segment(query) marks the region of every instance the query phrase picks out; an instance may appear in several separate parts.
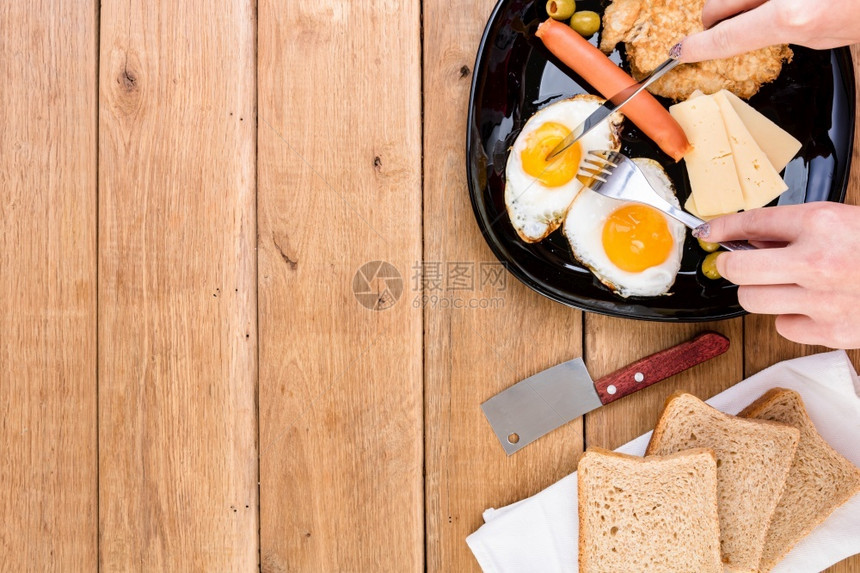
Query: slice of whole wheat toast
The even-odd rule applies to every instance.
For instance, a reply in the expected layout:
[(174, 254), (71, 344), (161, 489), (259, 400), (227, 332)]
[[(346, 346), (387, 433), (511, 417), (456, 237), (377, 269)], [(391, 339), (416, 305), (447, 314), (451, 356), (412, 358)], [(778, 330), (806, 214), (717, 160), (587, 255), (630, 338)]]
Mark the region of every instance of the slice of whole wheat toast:
[(720, 558), (716, 459), (712, 450), (700, 448), (672, 455), (643, 458), (616, 453), (598, 448), (590, 448), (578, 463), (579, 571), (589, 573), (620, 572), (690, 572), (715, 573), (723, 570)]
[(835, 450), (819, 435), (807, 413), (800, 395), (792, 390), (773, 388), (742, 411), (739, 416), (785, 423), (800, 430), (800, 438), (794, 461), (790, 469), (785, 489), (772, 518), (760, 564), (761, 571), (770, 571), (800, 539), (804, 537), (829, 516), (834, 510), (860, 491), (860, 470)]
[(799, 440), (799, 430), (780, 423), (735, 417), (718, 411), (690, 394), (678, 392), (669, 397), (647, 448), (646, 455), (663, 455), (698, 447), (713, 448), (717, 460), (718, 496), (721, 554), (727, 571), (758, 571), (771, 518), (783, 491)]

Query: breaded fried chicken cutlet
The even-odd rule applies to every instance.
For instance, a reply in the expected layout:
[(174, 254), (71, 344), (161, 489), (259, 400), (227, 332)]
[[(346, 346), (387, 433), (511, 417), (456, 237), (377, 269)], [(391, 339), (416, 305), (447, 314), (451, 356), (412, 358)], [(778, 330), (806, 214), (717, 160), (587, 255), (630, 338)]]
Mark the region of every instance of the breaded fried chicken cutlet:
[[(607, 8), (603, 17), (604, 27), (600, 40), (600, 49), (609, 54), (619, 42), (625, 43), (628, 61), (634, 76), (639, 80), (665, 60), (671, 47), (684, 37), (704, 30), (701, 18), (704, 0), (615, 0)], [(762, 85), (776, 79), (781, 71), (783, 63), (791, 60), (793, 54), (787, 45), (777, 45), (727, 59), (680, 65), (648, 88), (653, 94), (676, 100), (686, 100), (697, 88), (708, 95), (725, 88), (746, 100), (754, 95)]]

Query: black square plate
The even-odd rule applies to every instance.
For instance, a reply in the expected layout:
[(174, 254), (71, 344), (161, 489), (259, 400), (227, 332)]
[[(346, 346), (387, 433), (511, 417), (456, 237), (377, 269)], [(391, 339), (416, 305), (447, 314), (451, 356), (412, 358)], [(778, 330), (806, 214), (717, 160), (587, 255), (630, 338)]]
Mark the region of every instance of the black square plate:
[[(745, 313), (737, 302), (736, 287), (724, 280), (712, 281), (702, 276), (699, 267), (704, 254), (688, 232), (681, 269), (669, 295), (658, 297), (633, 297), (626, 299), (616, 296), (575, 260), (560, 229), (538, 244), (528, 244), (518, 237), (506, 212), (504, 197), (504, 172), (509, 149), (526, 121), (541, 107), (579, 93), (597, 93), (550, 54), (534, 34), (538, 24), (547, 18), (544, 1), (500, 0), (490, 18), (478, 50), (469, 104), (466, 149), (468, 185), (477, 222), (492, 251), (514, 276), (534, 290), (558, 302), (592, 312), (643, 320), (691, 322), (731, 318)], [(853, 66), (848, 48), (818, 51), (792, 46), (795, 55), (776, 81), (764, 87), (748, 102), (800, 140), (804, 147), (783, 173), (789, 188), (779, 199), (780, 204), (826, 200), (843, 201), (847, 185), (854, 133), (855, 95)], [(674, 162), (627, 120), (622, 133), (622, 153), (632, 157), (651, 157), (662, 164), (674, 183), (682, 205), (690, 191), (684, 167)], [(598, 0), (578, 0), (577, 9), (593, 10), (602, 15), (604, 5)], [(629, 72), (618, 49), (609, 57)]]

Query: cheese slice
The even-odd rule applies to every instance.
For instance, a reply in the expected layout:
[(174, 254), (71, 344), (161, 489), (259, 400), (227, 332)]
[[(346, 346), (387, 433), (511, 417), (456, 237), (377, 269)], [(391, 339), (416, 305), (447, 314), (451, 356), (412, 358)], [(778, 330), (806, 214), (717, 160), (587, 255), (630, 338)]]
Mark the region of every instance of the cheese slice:
[(787, 186), (770, 162), (767, 156), (755, 141), (726, 96), (724, 90), (711, 96), (717, 104), (725, 126), (744, 199), (744, 209), (748, 210), (764, 206), (786, 190)]
[(669, 109), (670, 113), (682, 127), (693, 148), (684, 158), (696, 207), (701, 216), (714, 216), (743, 209), (745, 204), (726, 129), (717, 103), (710, 97), (702, 96), (673, 105)]
[(792, 158), (797, 154), (802, 145), (799, 141), (758, 111), (729, 91), (723, 89), (720, 93), (730, 103), (757, 144), (767, 156), (772, 166), (777, 172), (781, 172)]
[(700, 214), (697, 207), (696, 207), (694, 199), (691, 194), (686, 201), (684, 205), (684, 209), (688, 212), (701, 219), (707, 221), (726, 215), (735, 213), (736, 212), (717, 214), (719, 215), (711, 215), (705, 216)]

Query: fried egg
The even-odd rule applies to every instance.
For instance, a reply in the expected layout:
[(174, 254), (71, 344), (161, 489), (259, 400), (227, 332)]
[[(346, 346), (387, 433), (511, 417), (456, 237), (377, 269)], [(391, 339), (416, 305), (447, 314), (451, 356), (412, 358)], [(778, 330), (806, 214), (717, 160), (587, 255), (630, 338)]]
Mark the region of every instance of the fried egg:
[[(684, 225), (650, 206), (608, 198), (585, 188), (576, 198), (568, 211), (563, 229), (575, 257), (593, 272), (600, 281), (621, 297), (638, 296), (657, 296), (666, 293), (671, 287), (680, 268), (686, 229)], [(650, 159), (636, 158), (636, 162), (655, 191), (676, 207), (680, 207), (671, 181), (658, 162)]]
[(539, 242), (560, 226), (570, 206), (582, 187), (576, 176), (583, 158), (589, 150), (606, 149), (619, 150), (619, 127), (623, 117), (615, 113), (550, 162), (545, 161), (548, 154), (605, 101), (593, 95), (582, 94), (552, 104), (536, 112), (526, 123), (512, 146), (506, 165), (505, 203), (511, 222), (521, 238), (528, 242)]

